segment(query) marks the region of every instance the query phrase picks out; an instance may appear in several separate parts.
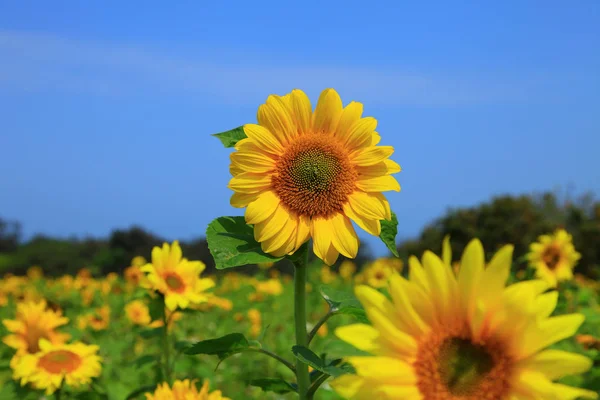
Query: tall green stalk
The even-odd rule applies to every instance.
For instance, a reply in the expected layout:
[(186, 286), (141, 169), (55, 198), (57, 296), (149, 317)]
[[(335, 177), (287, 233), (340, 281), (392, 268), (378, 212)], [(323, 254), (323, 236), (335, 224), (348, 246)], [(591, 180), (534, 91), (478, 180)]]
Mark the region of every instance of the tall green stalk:
[(171, 379), (172, 371), (171, 371), (170, 348), (170, 343), (168, 335), (168, 329), (169, 319), (167, 316), (166, 305), (163, 304), (163, 311), (162, 315), (163, 319), (163, 333), (162, 337), (163, 341), (163, 365), (166, 383), (167, 381), (170, 385), (172, 384)]
[[(294, 276), (294, 285), (295, 289), (294, 294), (295, 325), (296, 345), (308, 347), (308, 336), (306, 326), (306, 287), (307, 275), (308, 251), (304, 250), (304, 254), (294, 260), (295, 273)], [(297, 359), (296, 364), (296, 371), (298, 390), (300, 400), (306, 400), (308, 391), (310, 384), (308, 365)]]

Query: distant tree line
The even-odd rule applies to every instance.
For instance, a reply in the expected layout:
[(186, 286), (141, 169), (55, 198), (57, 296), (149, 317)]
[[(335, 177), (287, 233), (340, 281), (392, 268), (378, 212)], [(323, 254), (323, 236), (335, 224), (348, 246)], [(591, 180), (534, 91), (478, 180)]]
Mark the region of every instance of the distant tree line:
[[(418, 238), (401, 242), (397, 248), (404, 261), (411, 255), (421, 256), (427, 248), (439, 254), (443, 237), (450, 233), (454, 259), (458, 260), (467, 243), (474, 237), (480, 238), (489, 254), (504, 244), (514, 244), (517, 267), (524, 267), (526, 263), (518, 258), (527, 252), (530, 244), (541, 234), (553, 232), (558, 226), (567, 229), (573, 236), (576, 249), (583, 255), (578, 267), (578, 271), (595, 278), (600, 265), (600, 202), (594, 200), (591, 195), (585, 195), (575, 200), (561, 199), (555, 193), (547, 193), (537, 196), (500, 196), (473, 207), (448, 210), (445, 215), (426, 226)], [(105, 274), (111, 272), (121, 272), (129, 266), (133, 257), (141, 255), (150, 261), (152, 247), (162, 245), (165, 239), (136, 226), (126, 229), (113, 231), (108, 238), (60, 239), (38, 235), (25, 242), (21, 242), (21, 225), (17, 222), (0, 219), (0, 276), (6, 273), (22, 274), (32, 265), (40, 265), (47, 275), (73, 274), (83, 267), (89, 268), (94, 274)], [(206, 264), (208, 273), (215, 272), (214, 262), (203, 237), (180, 242), (185, 257), (192, 260), (201, 260)], [(359, 266), (373, 258), (370, 249), (363, 244), (356, 261)], [(291, 272), (290, 266), (283, 262), (277, 265), (281, 271)], [(255, 267), (247, 267), (242, 272), (253, 273)]]

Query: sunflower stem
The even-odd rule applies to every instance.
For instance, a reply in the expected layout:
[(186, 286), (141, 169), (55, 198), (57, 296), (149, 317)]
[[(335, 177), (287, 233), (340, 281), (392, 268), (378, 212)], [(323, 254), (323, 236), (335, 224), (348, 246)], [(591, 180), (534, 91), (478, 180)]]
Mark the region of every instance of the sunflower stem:
[[(295, 325), (296, 344), (299, 346), (308, 346), (308, 336), (306, 326), (306, 283), (307, 279), (308, 249), (306, 245), (299, 250), (299, 254), (293, 260), (295, 269), (294, 280), (294, 285), (295, 289), (294, 293)], [(299, 400), (308, 400), (307, 396), (310, 383), (308, 365), (298, 359), (296, 362), (296, 372)]]
[(61, 400), (61, 390), (60, 388), (56, 390), (54, 394), (55, 395), (55, 399), (57, 400)]
[(163, 333), (162, 337), (163, 341), (163, 355), (164, 359), (163, 361), (164, 369), (165, 379), (171, 386), (171, 373), (172, 375), (170, 360), (170, 350), (168, 332), (169, 319), (167, 316), (166, 304), (163, 304), (163, 310), (162, 314), (163, 324)]
[(330, 318), (335, 315), (335, 312), (329, 310), (316, 324), (308, 335), (308, 344), (310, 344), (313, 339), (322, 325), (324, 325), (327, 321)]

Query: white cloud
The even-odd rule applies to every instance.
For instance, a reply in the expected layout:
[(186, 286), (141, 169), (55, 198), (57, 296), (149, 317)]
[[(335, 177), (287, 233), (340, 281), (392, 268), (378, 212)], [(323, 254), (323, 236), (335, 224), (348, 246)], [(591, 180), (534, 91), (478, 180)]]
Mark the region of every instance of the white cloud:
[(178, 54), (137, 46), (70, 39), (53, 35), (10, 31), (0, 31), (0, 88), (25, 91), (68, 92), (80, 92), (98, 95), (155, 94), (173, 94), (190, 93), (203, 95), (216, 101), (234, 104), (255, 104), (264, 100), (266, 93), (284, 93), (297, 86), (315, 97), (324, 87), (334, 87), (347, 99), (358, 99), (382, 106), (410, 105), (447, 106), (494, 103), (520, 103), (532, 97), (523, 82), (441, 76), (429, 73), (408, 73), (389, 67), (318, 66), (308, 61), (305, 65), (270, 65), (251, 62), (242, 65), (209, 61), (211, 54), (207, 49), (198, 49), (192, 54)]

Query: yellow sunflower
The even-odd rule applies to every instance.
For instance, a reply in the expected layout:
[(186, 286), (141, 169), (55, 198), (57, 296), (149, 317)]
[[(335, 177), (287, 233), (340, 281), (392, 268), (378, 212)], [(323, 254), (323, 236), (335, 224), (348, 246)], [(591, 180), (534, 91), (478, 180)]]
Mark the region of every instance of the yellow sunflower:
[(388, 281), (394, 270), (390, 264), (388, 263), (386, 259), (377, 259), (366, 268), (363, 272), (364, 278), (364, 282), (369, 285), (376, 288), (381, 288), (386, 286)]
[(506, 287), (512, 259), (512, 245), (500, 249), (485, 268), (484, 249), (478, 240), (473, 240), (463, 252), (458, 278), (450, 267), (430, 251), (424, 253), (421, 264), (414, 256), (409, 259), (409, 281), (394, 273), (389, 282), (391, 301), (381, 293), (366, 286), (358, 286), (355, 291), (373, 325), (357, 324), (338, 328), (335, 333), (339, 338), (373, 355), (350, 357), (346, 360), (355, 367), (356, 375), (343, 375), (332, 382), (331, 386), (341, 395), (350, 399), (481, 400), (570, 400), (580, 397), (596, 399), (597, 393), (552, 382), (564, 376), (584, 372), (591, 367), (592, 361), (581, 355), (546, 348), (554, 343), (573, 335), (584, 320), (583, 314), (573, 314), (550, 317), (556, 305), (558, 296), (556, 291), (545, 292), (548, 287), (546, 282), (538, 280), (522, 282)]
[(2, 321), (7, 329), (11, 333), (3, 338), (3, 342), (8, 346), (17, 350), (17, 355), (28, 353), (35, 353), (39, 351), (39, 339), (46, 339), (55, 344), (60, 344), (65, 342), (71, 337), (67, 334), (57, 332), (55, 329), (68, 323), (69, 319), (63, 316), (60, 310), (55, 311), (48, 308), (45, 300), (37, 302), (26, 302), (17, 304), (16, 319), (11, 321), (7, 319)]
[(154, 393), (145, 393), (146, 400), (226, 400), (232, 400), (223, 396), (220, 390), (209, 393), (209, 381), (205, 379), (203, 386), (199, 392), (195, 385), (195, 381), (186, 380), (179, 380), (175, 381), (172, 387), (169, 387), (168, 383), (159, 384)]
[(141, 268), (142, 272), (147, 273), (147, 278), (143, 285), (151, 290), (155, 290), (163, 294), (165, 298), (165, 305), (169, 310), (173, 311), (178, 307), (184, 309), (188, 307), (190, 303), (198, 303), (207, 301), (207, 296), (204, 291), (215, 286), (215, 282), (209, 278), (200, 278), (201, 272), (205, 269), (205, 265), (200, 261), (190, 261), (182, 257), (182, 251), (178, 241), (174, 241), (171, 246), (164, 242), (162, 249), (159, 247), (154, 247), (152, 251), (152, 263), (146, 265)]
[(577, 262), (581, 257), (580, 253), (576, 252), (572, 242), (572, 236), (562, 229), (558, 229), (553, 235), (541, 235), (538, 239), (539, 241), (530, 245), (530, 252), (526, 255), (531, 265), (536, 269), (536, 276), (548, 282), (551, 286), (556, 287), (559, 281), (571, 280), (573, 277), (573, 269)]
[(22, 386), (30, 382), (35, 389), (45, 390), (46, 394), (50, 395), (60, 388), (63, 382), (73, 387), (77, 387), (91, 383), (92, 378), (100, 376), (101, 370), (101, 358), (97, 355), (99, 348), (94, 345), (89, 345), (79, 342), (68, 344), (53, 345), (49, 341), (41, 339), (39, 343), (40, 351), (35, 354), (27, 354), (20, 356), (13, 368), (13, 379), (21, 381)]
[(339, 270), (339, 275), (347, 282), (351, 280), (353, 276), (356, 271), (356, 266), (353, 262), (346, 260), (341, 263)]
[(391, 220), (390, 205), (381, 192), (393, 190), (400, 191), (400, 186), (392, 174), (400, 171), (400, 166), (387, 158), (394, 152), (393, 146), (377, 146), (381, 137), (375, 130), (378, 122), (372, 117), (362, 117), (363, 107), (362, 103), (352, 102), (344, 108), (338, 92), (327, 88), (321, 94), (314, 113), (307, 95), (298, 89), (284, 96), (271, 95), (258, 110), (258, 124), (246, 124), (243, 128), (247, 137), (237, 143), (231, 157), (230, 171), (233, 177), (228, 185), (234, 192), (230, 205), (240, 208), (246, 207), (245, 218), (247, 223), (254, 225), (254, 236), (265, 252), (278, 256), (292, 254), (312, 236), (314, 253), (328, 265), (333, 265), (340, 253), (349, 258), (355, 258), (360, 244), (351, 221), (372, 235), (379, 236), (381, 231), (380, 220)]
[(125, 313), (130, 322), (136, 325), (146, 326), (151, 323), (151, 318), (148, 306), (141, 300), (134, 300), (125, 305)]

